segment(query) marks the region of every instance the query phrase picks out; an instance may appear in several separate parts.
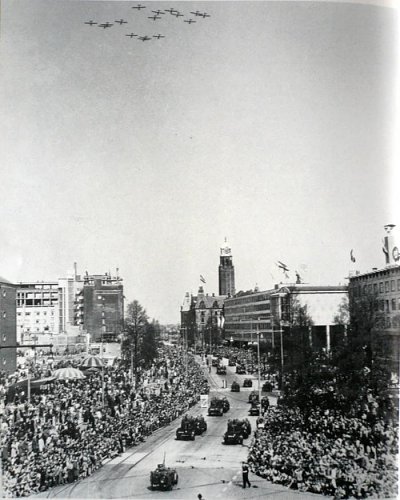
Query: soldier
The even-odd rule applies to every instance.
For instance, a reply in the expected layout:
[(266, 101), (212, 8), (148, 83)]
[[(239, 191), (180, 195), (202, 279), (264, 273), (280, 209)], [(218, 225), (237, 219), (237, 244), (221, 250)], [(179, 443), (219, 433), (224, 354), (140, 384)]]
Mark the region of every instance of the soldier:
[(246, 487), (247, 484), (249, 488), (251, 487), (251, 483), (250, 483), (248, 478), (249, 468), (247, 463), (246, 462), (242, 462), (242, 472), (243, 484), (243, 488), (247, 488)]

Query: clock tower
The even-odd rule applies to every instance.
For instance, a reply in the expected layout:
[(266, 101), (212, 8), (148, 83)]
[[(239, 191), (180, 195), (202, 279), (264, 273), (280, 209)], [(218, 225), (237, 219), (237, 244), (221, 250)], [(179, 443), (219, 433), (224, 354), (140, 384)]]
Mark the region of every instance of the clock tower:
[(220, 249), (219, 279), (219, 295), (226, 295), (233, 296), (235, 293), (235, 284), (234, 267), (232, 261), (232, 256), (231, 249), (225, 237), (224, 245)]

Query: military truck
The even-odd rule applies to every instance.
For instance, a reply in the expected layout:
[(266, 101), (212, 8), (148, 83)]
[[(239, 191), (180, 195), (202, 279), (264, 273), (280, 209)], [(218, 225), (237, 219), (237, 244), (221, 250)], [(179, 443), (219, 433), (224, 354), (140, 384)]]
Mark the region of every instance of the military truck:
[(223, 412), (226, 413), (230, 408), (230, 404), (227, 398), (225, 397), (222, 398), (223, 408)]
[(235, 382), (232, 382), (231, 388), (231, 392), (240, 392), (240, 386), (238, 382), (234, 381)]
[(259, 402), (259, 395), (256, 391), (252, 391), (249, 395), (248, 399), (248, 403)]
[(187, 439), (191, 440), (195, 440), (196, 431), (195, 426), (196, 428), (196, 423), (194, 418), (189, 416), (185, 415), (182, 419), (180, 427), (176, 430), (176, 439), (179, 440), (183, 440)]
[(244, 439), (247, 439), (251, 431), (251, 427), (250, 423), (247, 418), (246, 420), (232, 419), (234, 420), (229, 420), (227, 426), (227, 430), (224, 435), (224, 444), (242, 444)]
[(207, 430), (207, 424), (203, 416), (201, 415), (196, 417), (195, 418), (195, 433), (196, 435), (200, 435)]
[(165, 466), (165, 462), (157, 465), (157, 469), (150, 472), (150, 477), (151, 489), (170, 490), (178, 483), (178, 475), (175, 469), (170, 468)]
[(244, 366), (242, 365), (237, 365), (236, 368), (236, 373), (239, 374), (246, 374), (246, 370)]
[(258, 402), (259, 401), (253, 401), (250, 408), (249, 413), (250, 416), (259, 416), (260, 414), (260, 406)]
[(247, 378), (245, 378), (243, 383), (243, 387), (252, 387), (253, 384), (251, 379)]
[(223, 365), (218, 365), (217, 368), (216, 373), (220, 375), (226, 375), (226, 367)]

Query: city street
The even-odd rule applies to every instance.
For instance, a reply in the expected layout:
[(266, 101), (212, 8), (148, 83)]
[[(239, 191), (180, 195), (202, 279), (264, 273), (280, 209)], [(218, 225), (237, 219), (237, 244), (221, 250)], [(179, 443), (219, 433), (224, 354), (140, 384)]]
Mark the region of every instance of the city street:
[[(236, 375), (235, 368), (227, 367), (227, 376), (216, 375), (214, 366), (210, 374), (205, 366), (205, 371), (210, 381), (211, 389), (210, 396), (227, 396), (231, 406), (229, 411), (222, 417), (207, 417), (207, 408), (200, 408), (200, 403), (188, 412), (192, 415), (204, 415), (208, 425), (207, 431), (201, 436), (196, 436), (195, 441), (177, 441), (174, 434), (181, 421), (177, 420), (167, 427), (158, 430), (141, 445), (131, 449), (107, 463), (98, 471), (89, 477), (79, 482), (58, 487), (42, 493), (36, 496), (48, 498), (121, 498), (150, 499), (157, 498), (196, 499), (199, 493), (207, 500), (220, 498), (229, 499), (274, 497), (279, 496), (286, 499), (295, 498), (315, 498), (316, 495), (301, 493), (268, 482), (250, 473), (251, 489), (242, 489), (241, 461), (246, 460), (251, 437), (246, 440), (243, 445), (224, 445), (222, 439), (229, 418), (249, 418), (254, 431), (257, 417), (248, 417), (248, 395), (252, 388), (242, 388), (244, 378), (255, 378), (248, 375)], [(163, 462), (165, 453), (166, 466), (175, 468), (179, 476), (178, 485), (171, 491), (151, 491), (150, 486), (150, 471), (155, 469), (158, 464)], [(241, 390), (238, 394), (230, 392), (230, 385), (234, 379), (241, 384)], [(222, 378), (227, 380), (227, 389), (222, 389)], [(270, 398), (273, 405), (274, 400)]]

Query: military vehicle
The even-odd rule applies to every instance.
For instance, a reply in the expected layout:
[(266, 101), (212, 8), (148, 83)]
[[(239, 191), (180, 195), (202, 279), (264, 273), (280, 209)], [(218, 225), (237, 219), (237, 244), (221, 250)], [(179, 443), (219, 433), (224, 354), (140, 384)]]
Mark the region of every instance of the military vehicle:
[(249, 395), (248, 399), (248, 403), (259, 402), (259, 395), (256, 391), (252, 391)]
[(261, 406), (264, 413), (268, 408), (269, 408), (270, 404), (269, 400), (267, 396), (263, 396), (261, 400)]
[(253, 401), (250, 408), (249, 413), (250, 416), (259, 416), (260, 414), (260, 406), (258, 402), (257, 401)]
[(207, 430), (207, 424), (203, 416), (202, 415), (200, 416), (195, 417), (195, 433), (196, 435), (200, 435)]
[(236, 364), (236, 362), (234, 358), (229, 358), (228, 362), (228, 366), (235, 366)]
[(230, 404), (227, 398), (225, 397), (222, 398), (223, 408), (223, 412), (226, 413), (230, 408)]
[(240, 392), (240, 386), (238, 382), (234, 381), (235, 382), (232, 382), (231, 388), (231, 392)]
[(262, 391), (265, 392), (272, 392), (273, 388), (272, 384), (269, 382), (264, 382), (263, 386), (262, 387)]
[(224, 444), (242, 444), (244, 439), (247, 439), (251, 431), (251, 427), (250, 423), (248, 419), (242, 420), (235, 419), (233, 420), (229, 420), (227, 426), (227, 430), (224, 435)]
[(178, 475), (175, 469), (170, 468), (165, 466), (165, 456), (163, 464), (158, 464), (156, 470), (150, 472), (150, 477), (151, 489), (172, 490), (173, 486), (178, 483)]
[(243, 387), (252, 387), (253, 384), (251, 379), (246, 378), (245, 380), (244, 378)]
[(222, 416), (224, 412), (225, 413), (230, 409), (230, 405), (229, 402), (226, 397), (222, 398), (213, 397), (210, 402), (210, 405), (208, 411), (208, 415), (211, 416)]
[(236, 373), (239, 374), (246, 374), (246, 370), (244, 366), (242, 365), (237, 365), (236, 368)]
[(226, 367), (223, 365), (218, 365), (217, 368), (216, 373), (220, 375), (226, 375)]
[(195, 440), (196, 431), (195, 428), (196, 426), (194, 417), (190, 417), (186, 415), (182, 418), (181, 425), (176, 431), (176, 439), (179, 440), (183, 439), (182, 440), (186, 439)]
[(211, 362), (212, 366), (217, 367), (219, 362), (220, 361), (216, 358), (212, 358)]

